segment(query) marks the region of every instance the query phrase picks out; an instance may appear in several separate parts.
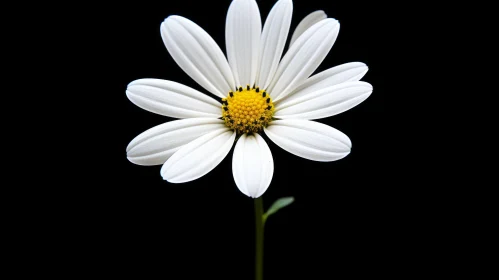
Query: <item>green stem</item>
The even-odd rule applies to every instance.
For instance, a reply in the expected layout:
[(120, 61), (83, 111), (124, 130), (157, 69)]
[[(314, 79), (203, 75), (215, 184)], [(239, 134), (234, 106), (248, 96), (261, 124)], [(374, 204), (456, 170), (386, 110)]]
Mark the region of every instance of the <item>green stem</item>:
[(263, 252), (264, 234), (263, 207), (263, 203), (262, 196), (254, 200), (255, 211), (256, 231), (256, 252), (255, 275), (255, 280), (263, 280)]

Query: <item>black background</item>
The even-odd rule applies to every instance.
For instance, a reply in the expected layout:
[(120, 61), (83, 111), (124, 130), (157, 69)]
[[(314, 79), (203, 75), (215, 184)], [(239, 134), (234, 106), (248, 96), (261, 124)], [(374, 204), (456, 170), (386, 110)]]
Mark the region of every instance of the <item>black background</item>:
[[(265, 208), (280, 197), (294, 196), (296, 202), (268, 219), (265, 236), (265, 279), (306, 279), (355, 278), (361, 275), (397, 276), (397, 270), (411, 262), (406, 253), (418, 242), (413, 239), (416, 230), (407, 222), (412, 213), (406, 205), (413, 202), (413, 189), (402, 188), (396, 177), (401, 164), (392, 156), (399, 152), (393, 143), (393, 118), (388, 118), (389, 101), (397, 100), (399, 92), (392, 83), (396, 62), (405, 55), (395, 51), (404, 44), (398, 40), (398, 21), (388, 8), (379, 3), (361, 4), (355, 1), (341, 1), (295, 0), (290, 36), (299, 21), (314, 10), (324, 10), (329, 16), (338, 19), (341, 25), (339, 36), (331, 51), (316, 72), (344, 63), (358, 61), (366, 63), (370, 70), (362, 80), (372, 84), (375, 90), (368, 99), (349, 111), (318, 121), (336, 128), (348, 135), (353, 143), (351, 154), (339, 161), (327, 163), (310, 161), (294, 156), (268, 141), (274, 160), (275, 169), (271, 185), (263, 197)], [(154, 274), (163, 279), (254, 279), (254, 226), (253, 201), (238, 190), (232, 178), (231, 164), (232, 152), (210, 173), (195, 181), (177, 185), (161, 180), (160, 166), (146, 167), (132, 164), (126, 158), (125, 148), (134, 137), (148, 129), (172, 119), (145, 111), (132, 104), (125, 96), (127, 83), (140, 78), (156, 78), (176, 81), (205, 92), (176, 65), (163, 44), (159, 30), (160, 24), (167, 16), (176, 14), (189, 18), (207, 31), (225, 52), (225, 18), (230, 1), (198, 1), (186, 0), (122, 5), (108, 17), (114, 19), (106, 39), (109, 58), (115, 59), (114, 67), (110, 67), (106, 98), (113, 100), (111, 113), (115, 115), (112, 125), (112, 152), (117, 163), (102, 163), (109, 166), (101, 194), (98, 218), (91, 226), (102, 234), (100, 252), (117, 264), (116, 271), (142, 279)], [(275, 1), (258, 1), (263, 22)], [(403, 147), (408, 156), (410, 147)]]

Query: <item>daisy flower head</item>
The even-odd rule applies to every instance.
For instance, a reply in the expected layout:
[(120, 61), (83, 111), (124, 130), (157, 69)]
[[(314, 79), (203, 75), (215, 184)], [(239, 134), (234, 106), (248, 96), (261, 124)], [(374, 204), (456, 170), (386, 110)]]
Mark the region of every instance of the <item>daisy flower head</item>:
[(323, 11), (314, 12), (303, 19), (294, 31), (287, 52), (283, 55), (290, 27), (293, 5), (292, 0), (279, 0), (273, 7), (262, 28), (260, 13), (255, 0), (233, 0), (228, 10), (225, 35), (227, 58), (212, 38), (197, 24), (181, 16), (168, 16), (160, 26), (162, 39), (169, 53), (180, 67), (205, 90), (219, 98), (214, 98), (192, 88), (172, 81), (155, 79), (141, 79), (129, 83), (126, 93), (130, 101), (143, 109), (162, 115), (180, 119), (153, 127), (134, 138), (127, 147), (127, 157), (133, 163), (141, 165), (162, 165), (161, 176), (170, 183), (180, 183), (192, 181), (210, 172), (227, 156), (231, 149), (235, 145), (232, 161), (232, 171), (235, 182), (240, 191), (250, 197), (256, 198), (262, 195), (270, 184), (273, 175), (274, 165), (271, 151), (261, 134), (265, 133), (278, 146), (293, 154), (310, 160), (327, 162), (344, 158), (351, 150), (351, 141), (345, 134), (331, 127), (312, 120), (329, 117), (348, 110), (365, 100), (372, 93), (372, 85), (360, 81), (368, 69), (364, 63), (356, 62), (343, 64), (312, 75), (331, 49), (338, 35), (340, 25), (337, 20), (327, 17)]

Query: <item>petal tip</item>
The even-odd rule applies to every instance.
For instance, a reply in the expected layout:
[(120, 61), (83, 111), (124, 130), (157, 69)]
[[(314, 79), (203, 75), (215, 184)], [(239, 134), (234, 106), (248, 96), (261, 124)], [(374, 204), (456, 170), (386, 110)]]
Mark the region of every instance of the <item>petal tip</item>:
[(163, 180), (168, 182), (171, 183), (177, 183), (173, 180), (171, 179), (173, 178), (169, 178), (169, 177), (166, 173), (168, 172), (165, 170), (161, 170), (160, 173), (162, 177)]
[(140, 80), (140, 79), (136, 80), (135, 80), (127, 84), (127, 89), (128, 89), (132, 86), (136, 85)]
[(169, 16), (165, 18), (164, 23), (166, 23), (173, 20), (178, 20), (182, 18), (181, 16), (175, 15), (169, 15)]
[(127, 158), (130, 151), (134, 145), (132, 145), (133, 141), (132, 141), (127, 145), (126, 150)]
[(133, 101), (131, 97), (133, 94), (129, 89), (128, 87), (126, 91), (125, 90), (126, 95), (130, 101), (132, 101), (133, 104)]
[(345, 63), (348, 64), (355, 66), (353, 67), (359, 68), (366, 67), (368, 66), (364, 63), (359, 61), (353, 61), (355, 62)]
[(258, 193), (251, 198), (254, 198), (255, 199), (260, 197), (264, 194), (267, 189), (266, 188), (263, 192), (259, 193)]
[(362, 81), (359, 81), (359, 83), (360, 83), (368, 88), (369, 88), (370, 91), (369, 94), (372, 92), (373, 88), (373, 87), (370, 83)]
[(337, 24), (335, 23), (339, 24), (339, 21), (337, 19), (333, 18), (325, 18), (320, 21), (326, 22), (326, 24)]
[(127, 160), (132, 163), (136, 165), (143, 166), (150, 166), (154, 164), (148, 164), (138, 160), (136, 160), (136, 158), (132, 156), (127, 154)]
[(127, 152), (127, 160), (134, 164), (136, 164), (133, 159), (134, 158), (128, 155), (128, 150)]

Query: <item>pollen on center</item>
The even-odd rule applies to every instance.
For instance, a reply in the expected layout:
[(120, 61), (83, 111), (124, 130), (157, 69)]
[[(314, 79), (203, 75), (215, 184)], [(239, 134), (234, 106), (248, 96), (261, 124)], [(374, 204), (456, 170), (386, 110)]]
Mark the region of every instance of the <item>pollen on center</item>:
[(261, 90), (257, 87), (252, 88), (248, 85), (246, 88), (240, 87), (234, 92), (231, 91), (227, 97), (222, 99), (222, 118), (227, 126), (235, 130), (239, 134), (258, 132), (268, 125), (272, 119), (274, 112), (274, 105), (269, 95), (265, 90)]

